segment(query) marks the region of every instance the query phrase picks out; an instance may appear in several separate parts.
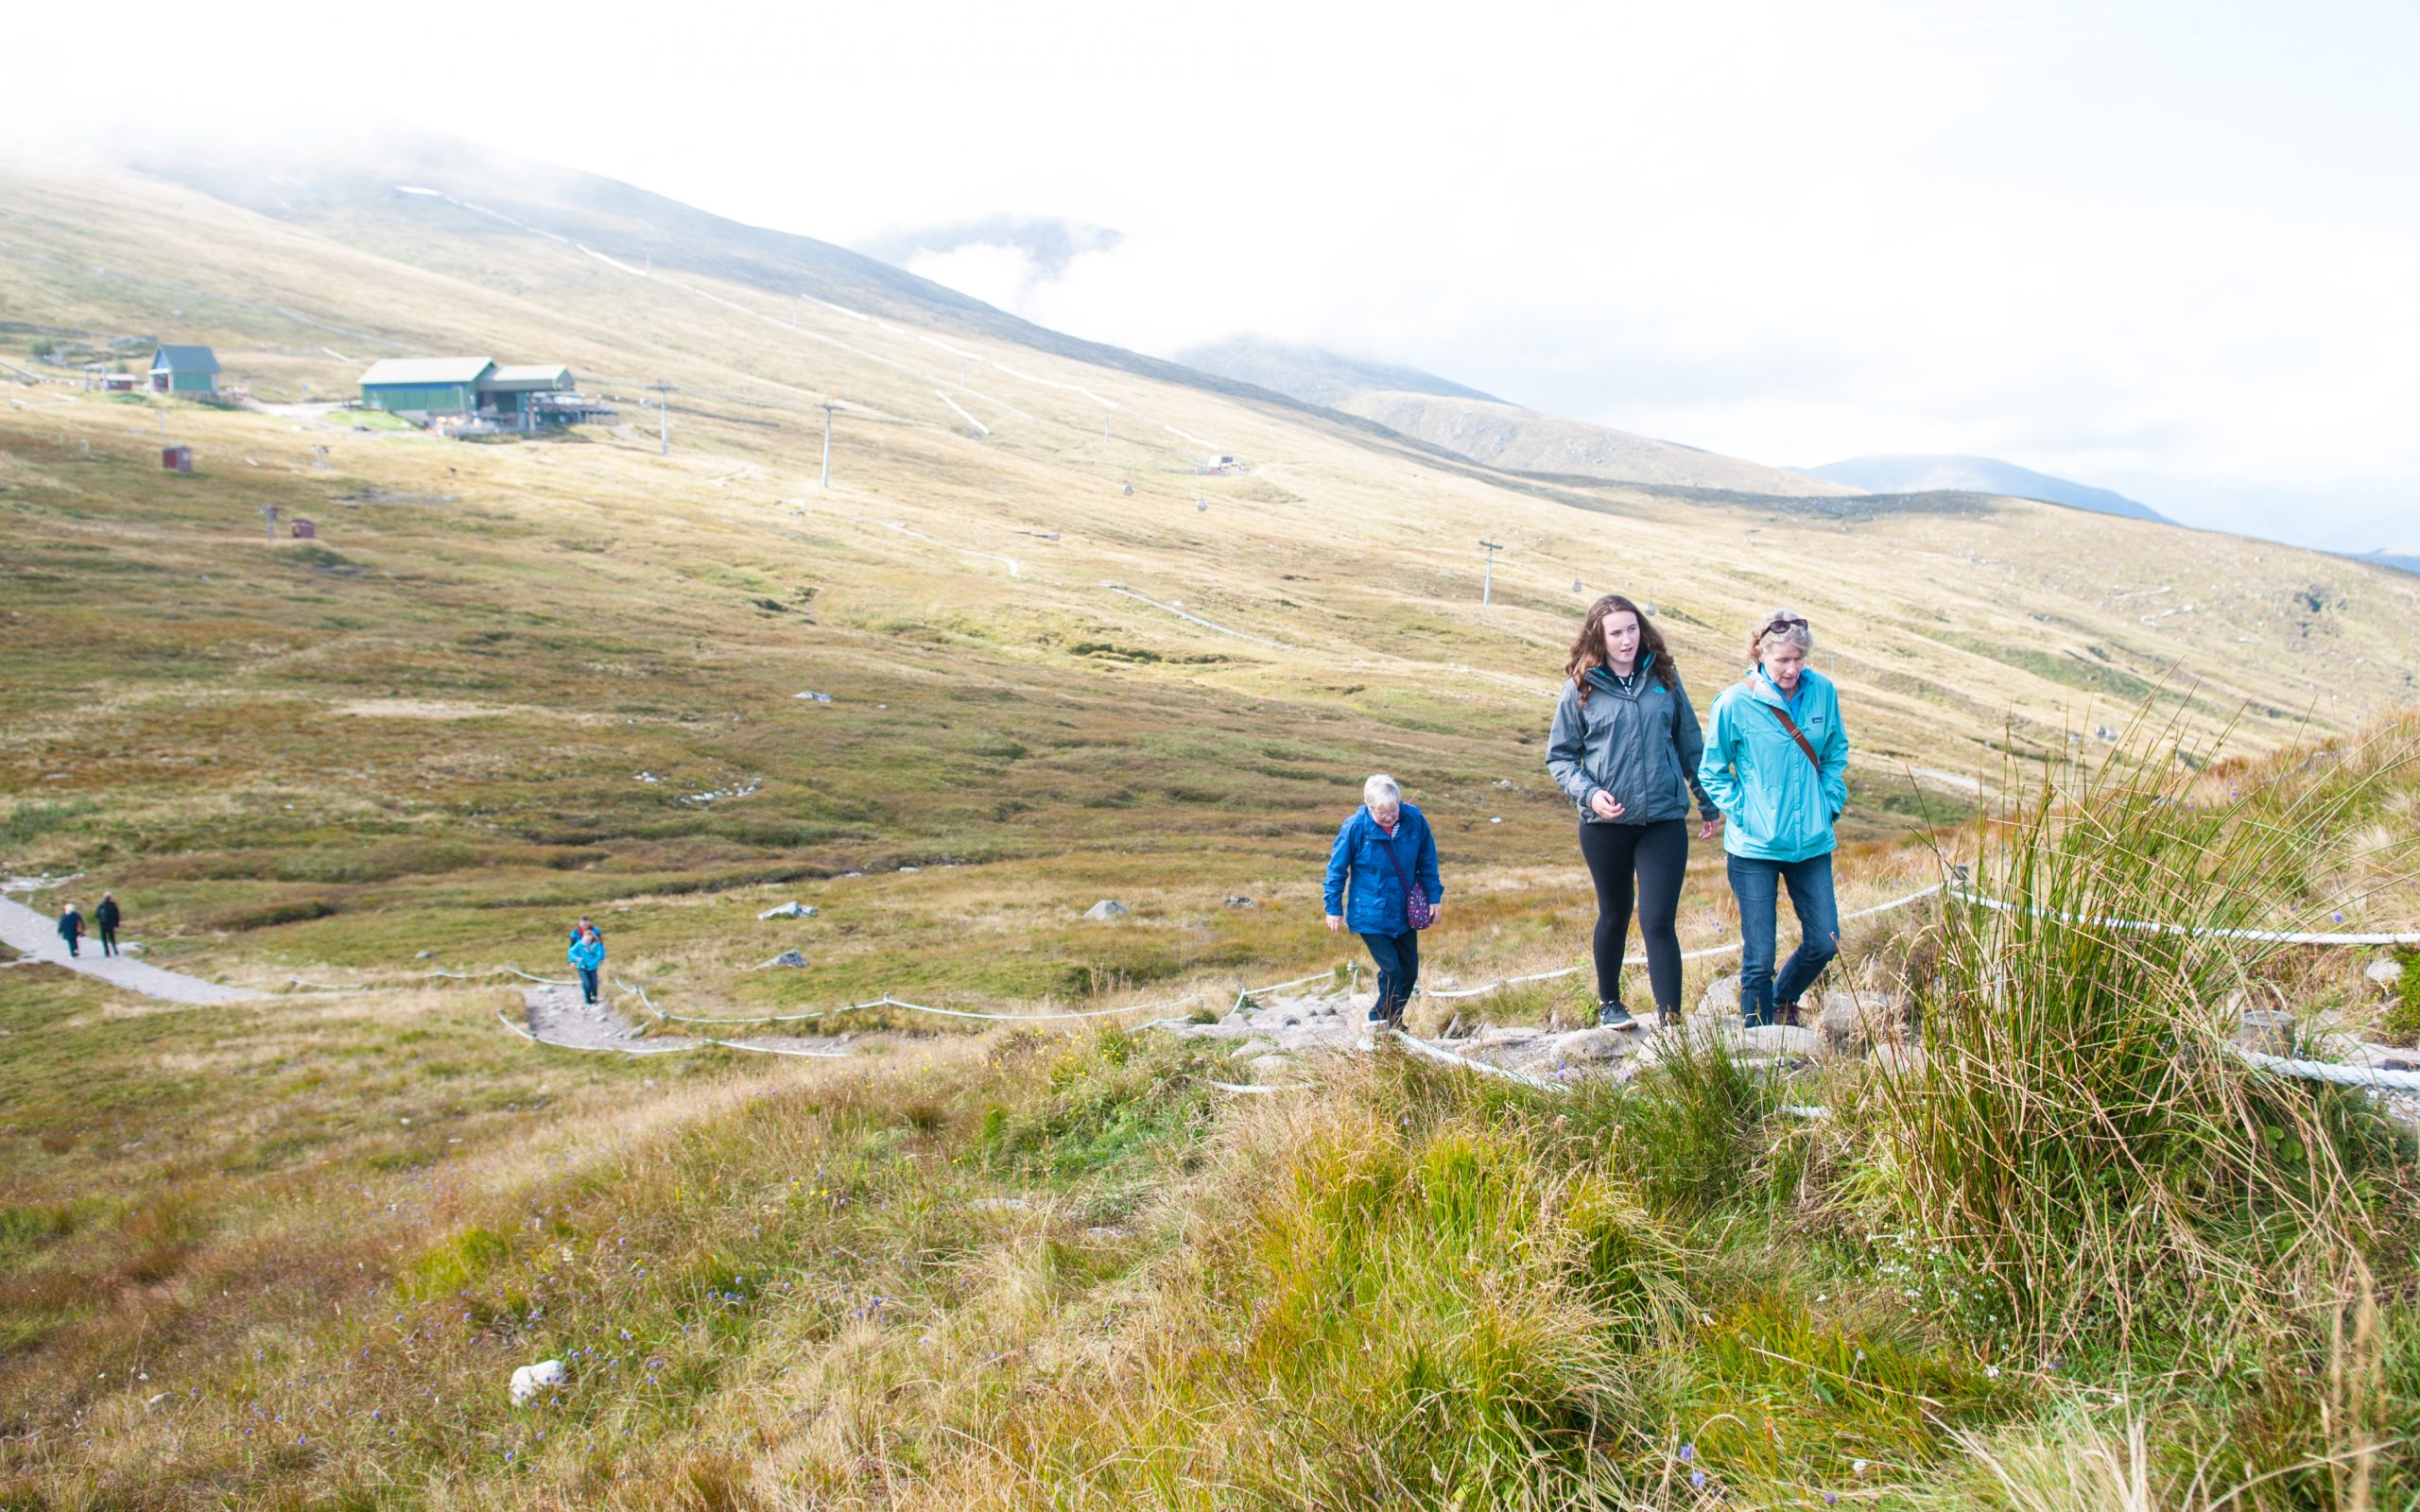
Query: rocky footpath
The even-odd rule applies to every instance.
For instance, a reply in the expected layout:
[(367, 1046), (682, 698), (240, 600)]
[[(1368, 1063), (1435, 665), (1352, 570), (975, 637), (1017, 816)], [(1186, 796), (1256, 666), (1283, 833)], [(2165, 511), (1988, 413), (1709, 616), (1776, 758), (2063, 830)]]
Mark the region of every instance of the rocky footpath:
[[(1744, 1027), (1739, 1022), (1737, 979), (1717, 980), (1678, 1029), (1582, 1027), (1566, 1031), (1522, 1025), (1470, 1025), (1458, 1014), (1441, 1038), (1422, 1041), (1437, 1050), (1533, 1078), (1562, 1080), (1593, 1076), (1623, 1081), (1682, 1048), (1720, 1039), (1745, 1066), (1793, 1069), (1825, 1057), (1876, 1052), (1904, 1060), (1906, 1012), (1896, 998), (1880, 992), (1829, 993), (1818, 1022), (1810, 1026)], [(1249, 1000), (1212, 1023), (1165, 1020), (1152, 1027), (1182, 1038), (1231, 1041), (1239, 1076), (1266, 1086), (1299, 1079), (1303, 1061), (1315, 1051), (1358, 1049), (1366, 1039), (1366, 1000), (1342, 993), (1314, 993)]]
[[(1719, 1040), (1744, 1067), (1788, 1073), (1827, 1060), (1855, 1059), (1891, 1073), (1920, 1067), (1925, 1052), (1911, 1041), (1910, 1004), (1896, 993), (1840, 990), (1823, 995), (1821, 1009), (1806, 1026), (1742, 1026), (1739, 1018), (1737, 979), (1717, 979), (1678, 1027), (1554, 1029), (1525, 1025), (1490, 1025), (1457, 1013), (1441, 1037), (1421, 1041), (1432, 1049), (1538, 1080), (1629, 1079), (1666, 1057)], [(1360, 1049), (1367, 1043), (1366, 995), (1313, 993), (1248, 1000), (1214, 1022), (1166, 1020), (1151, 1027), (1182, 1038), (1231, 1041), (1237, 1080), (1266, 1086), (1298, 1082), (1314, 1052)], [(2247, 1049), (2386, 1070), (2420, 1069), (2420, 1053), (2368, 1041), (2337, 1031), (2298, 1029), (2290, 1015), (2238, 1005), (2243, 1022), (2237, 1040)], [(2420, 1124), (2420, 1097), (2380, 1093), (2381, 1104), (2405, 1122)]]

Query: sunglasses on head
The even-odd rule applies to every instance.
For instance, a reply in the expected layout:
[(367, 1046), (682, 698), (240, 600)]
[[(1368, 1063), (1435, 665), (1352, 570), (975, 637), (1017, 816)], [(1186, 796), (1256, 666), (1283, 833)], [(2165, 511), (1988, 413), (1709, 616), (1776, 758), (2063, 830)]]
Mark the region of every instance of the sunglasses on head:
[(1768, 634), (1786, 630), (1793, 627), (1806, 628), (1808, 622), (1803, 618), (1789, 617), (1776, 617), (1766, 626), (1762, 633)]

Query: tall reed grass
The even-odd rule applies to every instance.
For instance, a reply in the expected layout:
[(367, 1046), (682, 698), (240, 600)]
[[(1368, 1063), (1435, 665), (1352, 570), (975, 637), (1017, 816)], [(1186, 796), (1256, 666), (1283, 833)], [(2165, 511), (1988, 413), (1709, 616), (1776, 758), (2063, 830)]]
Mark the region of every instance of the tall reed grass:
[(1958, 1262), (1972, 1307), (2048, 1349), (2087, 1337), (2125, 1348), (2156, 1336), (2207, 1360), (2224, 1359), (2242, 1339), (2286, 1334), (2379, 1237), (2377, 1173), (2394, 1167), (2396, 1143), (2360, 1096), (2256, 1073), (2234, 1054), (2244, 989), (2275, 947), (2222, 937), (2213, 931), (2305, 926), (2311, 885), (2329, 862), (2321, 841), (2367, 800), (2383, 768), (2246, 771), (2210, 782), (2214, 749), (2189, 746), (2169, 729), (2093, 769), (2077, 761), (2043, 771), (2022, 804), (1979, 822), (1972, 886), (2001, 909), (1945, 895), (1930, 938), (1910, 954), (1928, 972), (1907, 985), (1920, 1015), (1923, 1056), (1882, 1082), (1896, 1204), (1905, 1219)]

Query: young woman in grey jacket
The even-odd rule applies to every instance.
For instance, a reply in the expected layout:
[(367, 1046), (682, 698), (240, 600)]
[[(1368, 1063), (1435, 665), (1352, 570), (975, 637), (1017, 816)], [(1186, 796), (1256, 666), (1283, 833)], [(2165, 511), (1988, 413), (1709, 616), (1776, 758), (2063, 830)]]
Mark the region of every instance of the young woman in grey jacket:
[(1610, 593), (1593, 603), (1572, 648), (1547, 746), (1547, 769), (1579, 807), (1579, 841), (1599, 902), (1593, 943), (1600, 1023), (1620, 1029), (1638, 1023), (1621, 1001), (1620, 980), (1629, 926), (1635, 902), (1659, 1021), (1678, 1021), (1683, 973), (1675, 921), (1688, 848), (1687, 809), (1693, 792), (1700, 809), (1699, 839), (1713, 838), (1722, 820), (1698, 782), (1703, 739), (1693, 707), (1658, 631), (1630, 599)]

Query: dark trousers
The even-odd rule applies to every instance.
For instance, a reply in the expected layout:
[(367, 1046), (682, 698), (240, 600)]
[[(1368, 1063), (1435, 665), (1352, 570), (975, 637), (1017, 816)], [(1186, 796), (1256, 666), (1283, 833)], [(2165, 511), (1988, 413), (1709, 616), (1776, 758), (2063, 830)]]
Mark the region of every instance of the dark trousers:
[[(1728, 859), (1729, 880), (1739, 908), (1742, 943), (1740, 999), (1744, 1022), (1752, 1026), (1772, 1022), (1774, 1004), (1797, 1004), (1839, 952), (1840, 927), (1829, 852), (1799, 862), (1788, 863), (1732, 855)], [(1778, 890), (1786, 885), (1803, 933), (1800, 944), (1775, 976)]]
[(1654, 1001), (1659, 1010), (1679, 1010), (1684, 974), (1675, 921), (1689, 844), (1685, 818), (1644, 825), (1582, 821), (1580, 825), (1580, 847), (1595, 885), (1599, 909), (1593, 941), (1599, 1003), (1619, 1003), (1627, 936), (1635, 902)]
[(1371, 1012), (1372, 1021), (1399, 1022), (1409, 1000), (1419, 973), (1418, 933), (1408, 929), (1396, 935), (1367, 933), (1360, 935), (1377, 968), (1377, 1000)]
[(577, 969), (585, 1002), (591, 1004), (598, 1002), (598, 969), (581, 967)]
[(78, 957), (80, 954), (79, 947), (80, 935), (66, 935), (61, 936), (72, 958)]
[(113, 955), (117, 954), (116, 932), (114, 926), (102, 926), (98, 933), (104, 948), (105, 955)]

